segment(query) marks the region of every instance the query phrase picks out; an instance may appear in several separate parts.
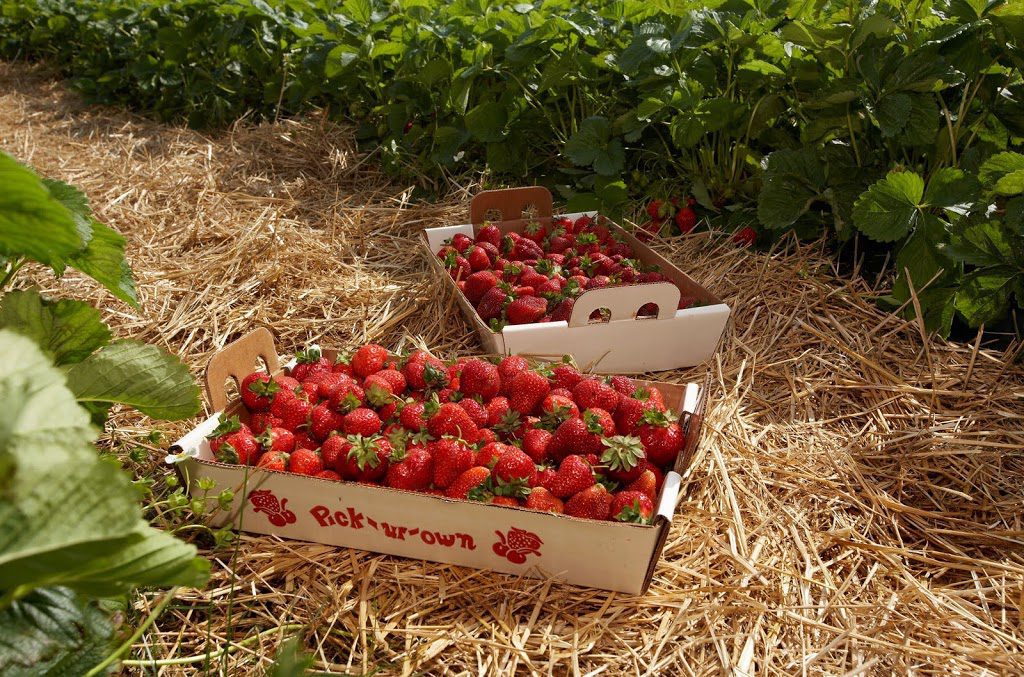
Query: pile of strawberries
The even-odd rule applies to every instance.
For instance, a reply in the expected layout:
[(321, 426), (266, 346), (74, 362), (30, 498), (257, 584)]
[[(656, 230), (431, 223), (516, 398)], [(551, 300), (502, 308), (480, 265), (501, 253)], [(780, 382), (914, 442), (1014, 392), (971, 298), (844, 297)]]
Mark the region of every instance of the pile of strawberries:
[[(635, 257), (635, 252), (601, 216), (594, 218), (585, 215), (574, 220), (564, 217), (553, 218), (550, 228), (538, 222), (529, 223), (521, 234), (513, 232), (504, 235), (496, 225), (485, 224), (474, 237), (458, 233), (436, 253), (443, 264), (478, 314), (495, 332), (507, 324), (526, 324), (569, 320), (576, 298), (586, 290), (623, 285), (669, 281), (656, 267), (643, 266)], [(640, 309), (639, 315), (654, 315), (657, 310), (652, 303)], [(692, 306), (696, 300), (685, 296), (679, 302), (680, 309)], [(596, 310), (590, 319), (600, 319)]]
[(421, 350), (399, 359), (377, 344), (368, 344), (334, 363), (314, 348), (298, 354), (295, 366), (280, 376), (255, 371), (241, 382), (241, 397), (248, 416), (221, 417), (220, 425), (209, 437), (210, 448), (219, 461), (336, 480), (362, 482), (449, 497), (552, 512), (592, 519), (649, 522), (665, 471), (673, 466), (684, 444), (683, 432), (658, 390), (639, 387), (625, 375), (605, 379), (584, 375), (569, 363), (533, 366), (520, 356), (507, 356), (497, 364), (477, 358), (462, 358), (448, 364)]

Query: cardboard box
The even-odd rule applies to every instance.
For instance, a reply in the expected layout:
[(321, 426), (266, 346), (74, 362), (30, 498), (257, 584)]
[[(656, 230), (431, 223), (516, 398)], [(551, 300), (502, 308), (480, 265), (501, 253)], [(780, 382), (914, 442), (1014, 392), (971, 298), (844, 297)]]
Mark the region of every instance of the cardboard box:
[[(211, 524), (252, 532), (534, 577), (556, 577), (572, 584), (639, 594), (647, 589), (664, 545), (680, 492), (681, 477), (686, 471), (699, 441), (707, 388), (648, 383), (661, 389), (668, 407), (682, 414), (686, 442), (673, 471), (667, 472), (652, 525), (594, 521), (522, 509), (449, 499), (384, 487), (326, 480), (242, 466), (226, 465), (213, 459), (206, 437), (218, 424), (218, 414), (206, 420), (172, 446), (183, 481), (195, 497), (196, 483), (202, 477), (213, 479), (217, 486), (209, 494), (212, 509), (217, 494), (226, 487), (234, 491), (236, 497), (230, 509), (213, 513)], [(212, 409), (246, 417), (240, 402), (229, 403), (224, 385), (229, 379), (238, 383), (255, 368), (260, 356), (271, 372), (280, 371), (272, 334), (260, 328), (228, 346), (210, 360), (205, 380)], [(324, 354), (333, 359), (337, 352), (325, 349)]]
[[(725, 303), (670, 262), (618, 225), (610, 224), (611, 229), (633, 248), (642, 264), (657, 265), (670, 282), (613, 287), (586, 291), (577, 298), (569, 321), (505, 326), (501, 332), (493, 332), (476, 312), (474, 307), (458, 289), (436, 254), (445, 242), (458, 233), (474, 236), (477, 228), (492, 212), (501, 219), (488, 221), (504, 232), (520, 232), (533, 220), (549, 225), (552, 219), (552, 198), (547, 188), (532, 187), (480, 192), (470, 203), (470, 224), (427, 229), (423, 231), (422, 242), (435, 273), (453, 290), (467, 320), (477, 331), (485, 352), (496, 354), (524, 354), (557, 361), (564, 354), (571, 354), (582, 369), (599, 373), (635, 373), (672, 369), (699, 364), (714, 355), (731, 311)], [(638, 310), (647, 303), (658, 304), (658, 317), (637, 317)], [(593, 311), (601, 308), (610, 310), (610, 322), (592, 322), (588, 319)], [(700, 306), (676, 310), (682, 294), (695, 298)], [(575, 219), (583, 213), (565, 215)]]

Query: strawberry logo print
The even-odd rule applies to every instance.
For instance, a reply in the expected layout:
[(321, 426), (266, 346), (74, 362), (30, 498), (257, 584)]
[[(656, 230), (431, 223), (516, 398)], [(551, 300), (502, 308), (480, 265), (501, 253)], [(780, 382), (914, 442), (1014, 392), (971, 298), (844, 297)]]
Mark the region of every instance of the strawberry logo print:
[(523, 564), (529, 554), (541, 555), (539, 550), (543, 542), (536, 534), (513, 526), (505, 535), (499, 531), (494, 531), (500, 540), (493, 544), (493, 551), (500, 556), (504, 557), (514, 564)]
[(254, 512), (262, 512), (266, 514), (269, 521), (275, 526), (282, 527), (296, 522), (296, 515), (285, 507), (289, 499), (278, 500), (270, 489), (252, 491), (247, 498), (253, 505)]

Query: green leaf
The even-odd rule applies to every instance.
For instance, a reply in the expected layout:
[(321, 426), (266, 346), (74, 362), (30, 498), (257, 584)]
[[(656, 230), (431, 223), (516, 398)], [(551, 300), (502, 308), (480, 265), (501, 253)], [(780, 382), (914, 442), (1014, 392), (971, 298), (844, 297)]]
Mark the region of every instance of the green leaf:
[(342, 6), (345, 13), (355, 22), (361, 24), (367, 24), (371, 21), (372, 15), (372, 5), (370, 0), (345, 0)]
[(108, 616), (96, 603), (82, 601), (67, 587), (40, 588), (0, 612), (0, 626), (3, 630), (3, 636), (0, 640), (0, 673), (8, 677), (74, 675), (83, 675), (104, 659), (112, 643), (113, 627)]
[(583, 120), (576, 134), (566, 142), (564, 149), (565, 154), (574, 165), (581, 166), (592, 166), (597, 173), (606, 176), (618, 175), (624, 167), (625, 155), (620, 140), (611, 136), (611, 125), (605, 117), (595, 116)]
[(1012, 263), (1014, 254), (1009, 236), (999, 224), (990, 222), (983, 222), (970, 224), (955, 233), (951, 244), (947, 246), (946, 251), (955, 259), (968, 264), (978, 266), (995, 266)]
[(151, 417), (166, 420), (178, 420), (195, 415), (199, 409), (199, 391), (187, 368), (176, 357), (157, 347), (125, 339), (106, 346), (69, 370), (67, 376), (68, 387), (79, 401), (126, 404)]
[(782, 76), (785, 74), (783, 70), (777, 66), (764, 60), (754, 59), (749, 61), (745, 62), (740, 65), (738, 70), (745, 71), (767, 76)]
[(347, 68), (351, 64), (359, 59), (359, 53), (357, 49), (347, 45), (343, 44), (332, 48), (328, 53), (324, 65), (324, 75), (328, 78), (333, 78), (343, 73)]
[(960, 288), (956, 294), (955, 307), (964, 317), (970, 326), (975, 327), (1005, 317), (1008, 309), (1010, 295), (1015, 276), (1012, 272), (1006, 271), (987, 272), (983, 270), (974, 272), (966, 276)]
[(826, 172), (816, 148), (808, 147), (797, 150), (779, 150), (770, 154), (762, 180), (762, 187), (758, 197), (758, 218), (763, 225), (772, 229), (788, 228), (804, 214), (815, 200), (822, 199), (826, 188)]
[(951, 168), (944, 168), (937, 171), (930, 180), (923, 197), (924, 203), (931, 207), (948, 208), (957, 206), (965, 207), (977, 200), (980, 189), (980, 185), (974, 177), (959, 169)]
[(89, 424), (89, 415), (76, 403), (61, 374), (31, 340), (7, 330), (0, 330), (0, 359), (6, 368), (0, 373), (0, 396), (6, 405), (0, 409), (0, 461), (13, 468), (0, 505), (0, 589), (32, 588), (44, 585), (66, 585), (86, 594), (110, 596), (125, 593), (138, 585), (200, 584), (208, 572), (208, 562), (194, 557), (196, 549), (150, 527), (142, 520), (134, 488), (113, 459), (100, 459), (91, 444), (98, 433)]
[(473, 108), (467, 112), (465, 120), (466, 128), (475, 139), (485, 142), (500, 142), (504, 136), (504, 130), (508, 122), (508, 114), (505, 107), (495, 102), (486, 102)]
[(60, 180), (48, 178), (41, 178), (42, 182), (53, 197), (61, 203), (71, 214), (83, 242), (88, 243), (92, 237), (92, 225), (93, 219), (87, 196), (77, 188)]
[(1001, 152), (992, 156), (982, 164), (979, 170), (979, 178), (985, 186), (994, 186), (1005, 176), (1019, 171), (1024, 170), (1024, 155), (1013, 152)]
[(1001, 176), (994, 186), (995, 191), (999, 194), (1007, 196), (1012, 196), (1024, 193), (1024, 170), (1017, 170)]
[(92, 224), (93, 236), (84, 251), (77, 253), (68, 260), (69, 264), (99, 282), (118, 298), (137, 308), (139, 304), (132, 272), (125, 258), (125, 238), (109, 227), (93, 219)]
[(673, 143), (678, 147), (683, 149), (692, 147), (698, 143), (705, 133), (704, 127), (699, 117), (692, 113), (687, 112), (676, 116), (670, 124), (669, 130)]
[(884, 137), (894, 137), (900, 134), (906, 128), (911, 110), (911, 98), (909, 94), (899, 92), (883, 97), (875, 110), (875, 116), (879, 127)]
[(872, 239), (881, 242), (889, 242), (901, 239), (916, 226), (921, 214), (918, 208), (924, 193), (924, 183), (920, 176), (912, 172), (893, 172), (871, 186), (854, 204), (853, 219), (856, 228)]
[(11, 258), (25, 256), (52, 267), (59, 273), (63, 271), (66, 259), (87, 244), (76, 225), (74, 217), (50, 192), (39, 178), (30, 170), (5, 153), (0, 152), (0, 220), (0, 254)]
[(308, 674), (314, 660), (314, 656), (303, 651), (299, 636), (294, 636), (282, 643), (273, 663), (266, 672), (266, 677), (301, 677)]
[(30, 338), (45, 351), (58, 366), (80, 362), (96, 350), (110, 342), (111, 332), (101, 319), (98, 311), (84, 302), (63, 299), (58, 301), (45, 300), (34, 290), (8, 292), (0, 301), (0, 329), (10, 329)]
[(910, 96), (911, 108), (905, 127), (899, 138), (905, 143), (912, 146), (929, 146), (935, 143), (936, 135), (939, 130), (940, 119), (938, 107), (932, 94), (914, 94)]

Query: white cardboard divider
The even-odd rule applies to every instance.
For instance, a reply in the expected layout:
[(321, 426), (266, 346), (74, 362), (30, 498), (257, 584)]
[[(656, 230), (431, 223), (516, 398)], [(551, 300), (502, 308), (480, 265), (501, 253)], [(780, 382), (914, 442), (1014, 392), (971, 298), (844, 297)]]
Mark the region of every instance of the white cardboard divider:
[[(652, 524), (644, 525), (588, 520), (516, 508), (461, 501), (378, 486), (333, 481), (243, 466), (228, 465), (215, 461), (206, 438), (218, 423), (219, 413), (204, 421), (174, 444), (168, 462), (174, 462), (194, 498), (204, 496), (197, 487), (198, 478), (211, 478), (216, 486), (206, 494), (212, 524), (252, 532), (535, 577), (553, 576), (572, 584), (639, 594), (646, 590), (660, 555), (680, 492), (680, 474), (669, 471), (656, 505), (657, 511)], [(267, 330), (256, 330), (215, 356), (207, 373), (207, 386), (212, 395), (223, 387), (223, 378), (237, 378), (253, 368), (257, 356), (266, 353)], [(684, 415), (684, 426), (697, 417), (689, 417), (684, 407), (696, 405), (698, 386), (690, 383), (687, 387), (638, 381), (642, 385), (659, 387), (669, 408)], [(216, 498), (223, 488), (234, 491), (235, 499), (228, 510), (218, 510)], [(698, 443), (696, 434), (679, 457), (688, 461)], [(247, 416), (236, 402), (227, 407), (225, 414)], [(337, 351), (325, 350), (323, 354), (333, 358)]]
[[(598, 373), (634, 373), (668, 370), (701, 364), (715, 353), (730, 314), (729, 307), (667, 260), (615, 224), (611, 226), (634, 250), (644, 264), (656, 264), (672, 282), (635, 285), (589, 290), (578, 296), (570, 321), (505, 326), (500, 332), (492, 331), (457, 287), (436, 256), (437, 251), (457, 233), (474, 236), (475, 227), (472, 223), (423, 230), (423, 242), (435, 271), (453, 290), (468, 321), (474, 326), (486, 351), (497, 354), (518, 354), (550, 358), (571, 354), (581, 368)], [(485, 192), (475, 197), (471, 212), (484, 213), (484, 208), (476, 203), (479, 199), (487, 206), (498, 204), (507, 221), (493, 223), (505, 232), (521, 232), (529, 220), (511, 217), (521, 193), (546, 194), (546, 203), (550, 204), (550, 193), (538, 187)], [(698, 298), (702, 305), (677, 310), (682, 288)], [(589, 322), (589, 314), (598, 307), (611, 310), (611, 320), (607, 322)], [(638, 310), (648, 302), (658, 305), (658, 317), (636, 317)], [(572, 219), (586, 215), (595, 216), (597, 212), (581, 212), (564, 215)], [(536, 219), (548, 223), (552, 217), (542, 215)]]

